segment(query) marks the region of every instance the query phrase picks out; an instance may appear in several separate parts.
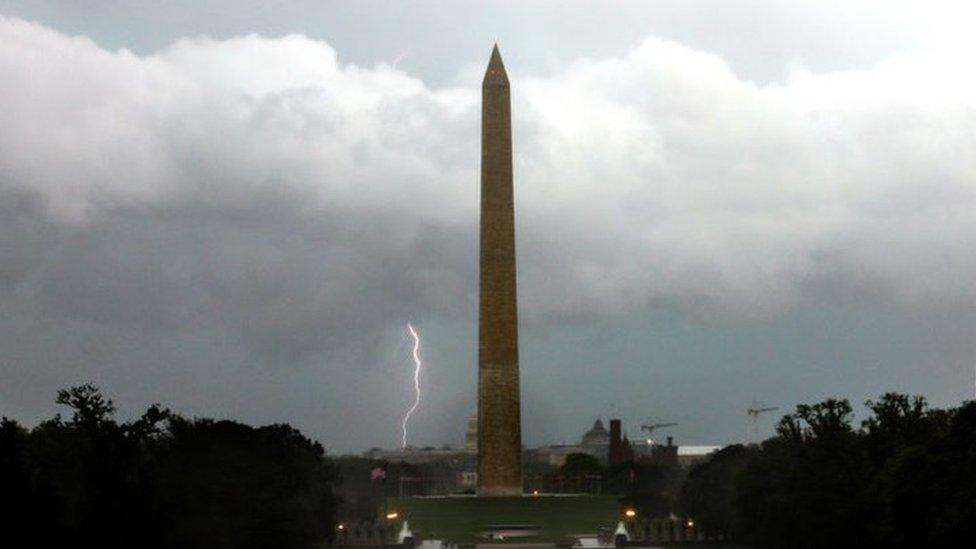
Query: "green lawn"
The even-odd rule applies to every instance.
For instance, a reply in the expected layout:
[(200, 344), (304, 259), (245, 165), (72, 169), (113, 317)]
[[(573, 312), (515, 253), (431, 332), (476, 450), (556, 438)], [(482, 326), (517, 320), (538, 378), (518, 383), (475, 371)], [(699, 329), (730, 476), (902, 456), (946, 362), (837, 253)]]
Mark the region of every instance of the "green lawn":
[(566, 542), (574, 534), (594, 534), (599, 527), (614, 528), (620, 518), (620, 507), (617, 496), (527, 496), (519, 498), (433, 497), (399, 498), (389, 498), (388, 509), (399, 513), (401, 518), (409, 522), (411, 529), (420, 530), (424, 538), (434, 537), (462, 543), (479, 541), (479, 536), (486, 525), (510, 524), (537, 525), (540, 532), (537, 537), (512, 541), (535, 541)]

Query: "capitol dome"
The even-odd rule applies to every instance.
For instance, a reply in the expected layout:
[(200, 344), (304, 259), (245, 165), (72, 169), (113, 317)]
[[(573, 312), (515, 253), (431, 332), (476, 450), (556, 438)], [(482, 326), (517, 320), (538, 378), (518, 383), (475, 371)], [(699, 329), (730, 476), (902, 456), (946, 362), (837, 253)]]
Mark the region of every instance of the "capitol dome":
[(592, 428), (583, 435), (581, 442), (581, 446), (604, 446), (609, 445), (609, 434), (603, 424), (601, 419), (597, 419)]

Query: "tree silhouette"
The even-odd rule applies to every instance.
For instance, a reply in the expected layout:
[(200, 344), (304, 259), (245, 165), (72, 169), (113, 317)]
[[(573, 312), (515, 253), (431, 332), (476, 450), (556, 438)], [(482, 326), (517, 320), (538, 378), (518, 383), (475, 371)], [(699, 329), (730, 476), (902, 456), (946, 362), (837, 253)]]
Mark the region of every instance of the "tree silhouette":
[(118, 424), (113, 417), (115, 406), (90, 384), (58, 391), (57, 402), (73, 410), (69, 422), (57, 416), (28, 431), (6, 418), (0, 424), (0, 484), (4, 504), (2, 515), (10, 524), (0, 532), (0, 542), (27, 539), (41, 548), (54, 545), (109, 548), (138, 547), (152, 548), (191, 547), (223, 548), (310, 547), (332, 539), (336, 499), (331, 491), (336, 475), (333, 463), (325, 457), (323, 448), (286, 424), (255, 428), (231, 421), (187, 420), (155, 404), (133, 422)]
[(856, 430), (852, 425), (852, 408), (846, 400), (830, 399), (811, 405), (800, 405), (778, 423), (776, 435), (756, 447), (728, 447), (692, 470), (682, 491), (681, 508), (707, 531), (759, 547), (954, 547), (976, 535), (976, 424), (976, 403), (970, 402), (956, 409), (931, 410), (923, 398), (890, 393), (865, 404), (872, 414)]

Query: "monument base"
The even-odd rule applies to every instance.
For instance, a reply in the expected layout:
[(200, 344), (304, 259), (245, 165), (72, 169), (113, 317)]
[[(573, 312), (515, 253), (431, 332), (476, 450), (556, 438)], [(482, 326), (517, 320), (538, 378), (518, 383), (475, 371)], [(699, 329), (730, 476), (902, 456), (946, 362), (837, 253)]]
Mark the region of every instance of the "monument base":
[(473, 543), (498, 542), (488, 538), (486, 533), (501, 526), (532, 527), (533, 536), (505, 539), (513, 543), (547, 542), (552, 543), (572, 543), (576, 534), (594, 534), (601, 528), (613, 528), (622, 517), (619, 495), (544, 495), (510, 497), (446, 496), (426, 496), (391, 498), (388, 502), (388, 509), (399, 513), (400, 518), (409, 521), (410, 527), (424, 539), (442, 539), (452, 543)]
[(518, 497), (524, 495), (520, 486), (509, 487), (503, 486), (495, 486), (493, 487), (478, 487), (477, 492), (476, 491), (478, 497)]

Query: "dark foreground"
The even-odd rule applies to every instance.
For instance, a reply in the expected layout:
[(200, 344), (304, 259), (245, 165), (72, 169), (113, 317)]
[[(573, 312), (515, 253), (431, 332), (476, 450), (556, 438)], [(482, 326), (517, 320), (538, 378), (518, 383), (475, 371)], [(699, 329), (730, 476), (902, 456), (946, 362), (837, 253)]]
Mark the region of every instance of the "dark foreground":
[[(572, 454), (565, 465), (532, 481), (553, 484), (544, 478), (601, 477), (612, 496), (530, 497), (487, 500), (470, 497), (389, 500), (386, 504), (425, 538), (473, 543), (485, 525), (538, 525), (534, 539), (566, 543), (573, 534), (591, 534), (618, 522), (622, 506), (635, 510), (634, 526), (658, 524), (663, 520), (693, 522), (696, 533), (731, 547), (965, 547), (976, 538), (976, 402), (949, 409), (929, 408), (922, 398), (891, 394), (867, 405), (868, 417), (855, 426), (852, 408), (846, 400), (829, 400), (813, 405), (801, 405), (779, 422), (775, 435), (759, 445), (726, 447), (689, 471), (639, 459), (605, 468), (590, 456)], [(382, 522), (376, 486), (362, 485), (364, 497), (342, 503), (335, 494), (345, 472), (345, 489), (378, 466), (392, 473), (407, 466), (357, 458), (335, 461), (325, 456), (322, 446), (285, 424), (255, 428), (232, 421), (185, 418), (153, 405), (137, 420), (121, 424), (113, 418), (114, 407), (92, 386), (83, 386), (60, 392), (57, 400), (70, 411), (70, 419), (57, 416), (29, 430), (4, 417), (0, 428), (0, 547), (13, 546), (12, 541), (30, 538), (32, 547), (165, 548), (289, 548), (326, 547), (335, 537), (337, 512), (360, 521)]]

